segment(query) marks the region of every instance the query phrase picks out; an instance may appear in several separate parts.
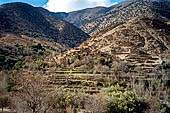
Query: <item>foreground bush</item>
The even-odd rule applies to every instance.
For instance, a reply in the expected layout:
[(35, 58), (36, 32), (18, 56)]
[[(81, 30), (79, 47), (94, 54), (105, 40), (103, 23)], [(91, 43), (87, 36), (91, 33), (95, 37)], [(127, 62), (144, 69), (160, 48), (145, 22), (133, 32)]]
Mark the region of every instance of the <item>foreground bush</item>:
[(108, 95), (109, 99), (108, 109), (108, 113), (140, 113), (144, 112), (145, 108), (146, 110), (147, 105), (143, 100), (138, 97), (134, 91), (127, 91), (122, 87), (121, 87), (118, 85), (114, 86), (113, 86), (104, 90), (105, 94)]

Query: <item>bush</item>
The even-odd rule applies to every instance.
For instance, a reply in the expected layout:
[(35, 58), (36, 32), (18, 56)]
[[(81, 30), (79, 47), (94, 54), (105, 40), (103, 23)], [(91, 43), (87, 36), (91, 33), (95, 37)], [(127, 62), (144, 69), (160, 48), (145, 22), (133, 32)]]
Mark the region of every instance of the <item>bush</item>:
[(39, 42), (37, 45), (34, 45), (30, 47), (35, 51), (38, 52), (38, 50), (40, 50), (44, 51), (45, 50)]
[(97, 82), (96, 85), (98, 87), (103, 87), (105, 85), (101, 82)]
[(105, 57), (107, 58), (100, 58), (99, 60), (99, 64), (109, 66), (107, 67), (111, 67), (112, 63), (112, 57), (110, 56)]
[(90, 86), (90, 83), (86, 81), (82, 83), (82, 86)]
[(46, 68), (47, 64), (47, 63), (44, 62), (43, 57), (39, 57), (34, 60), (34, 61), (37, 65), (38, 70), (42, 70)]
[(5, 56), (0, 54), (0, 64), (4, 64), (3, 63), (5, 60)]
[(125, 89), (124, 88), (119, 86), (120, 85), (117, 85), (113, 86), (109, 88), (105, 89), (106, 94), (110, 97), (110, 98), (108, 106), (108, 113), (140, 113), (144, 112), (145, 108), (146, 110), (147, 105), (144, 101), (139, 98), (134, 91), (125, 91)]
[(164, 70), (170, 69), (170, 63), (168, 63), (164, 61), (163, 61), (161, 65), (158, 67), (161, 69), (166, 69)]
[(23, 67), (24, 63), (25, 62), (19, 61), (18, 62), (17, 61), (13, 67), (14, 70), (18, 70)]
[(170, 102), (164, 102), (161, 106), (161, 112), (164, 113), (170, 113)]
[(12, 55), (4, 55), (0, 54), (0, 68), (7, 69), (11, 69), (15, 64), (18, 60), (18, 58), (16, 56)]
[(99, 61), (99, 62), (101, 65), (105, 65), (105, 59), (103, 58), (102, 57)]
[(55, 91), (53, 95), (50, 95), (50, 99), (49, 99), (50, 101), (49, 102), (51, 107), (53, 108), (50, 110), (54, 113), (65, 113), (67, 111), (69, 113), (78, 113), (75, 111), (79, 109), (76, 108), (82, 108), (82, 106), (84, 106), (85, 97), (84, 95), (76, 94), (68, 92), (64, 92), (58, 91), (56, 93)]
[(75, 59), (78, 60), (76, 59), (80, 60), (80, 55), (75, 55)]

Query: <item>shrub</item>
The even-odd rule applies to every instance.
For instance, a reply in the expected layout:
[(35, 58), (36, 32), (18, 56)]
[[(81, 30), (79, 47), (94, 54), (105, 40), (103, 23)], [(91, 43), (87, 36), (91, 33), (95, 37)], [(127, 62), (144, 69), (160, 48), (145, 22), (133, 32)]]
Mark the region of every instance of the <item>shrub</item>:
[(81, 60), (80, 59), (80, 55), (75, 55), (75, 59)]
[(18, 70), (23, 67), (24, 63), (25, 62), (19, 61), (18, 62), (17, 61), (13, 67), (14, 70)]
[(17, 57), (13, 55), (4, 55), (0, 54), (0, 68), (7, 69), (11, 69), (15, 64), (18, 60), (18, 57)]
[(38, 70), (45, 69), (45, 68), (47, 65), (47, 63), (45, 63), (42, 57), (39, 57), (34, 60), (34, 61), (37, 65)]
[(101, 82), (97, 82), (96, 85), (98, 87), (103, 87), (105, 85)]
[(161, 106), (161, 112), (164, 113), (170, 113), (170, 102), (166, 101), (168, 102), (164, 102)]
[(90, 86), (90, 83), (86, 81), (87, 82), (83, 82), (82, 85), (83, 86)]
[(170, 69), (170, 63), (166, 63), (164, 60), (161, 65), (158, 67), (161, 69), (166, 69), (164, 70)]
[(38, 50), (40, 50), (44, 51), (45, 50), (39, 42), (37, 45), (34, 45), (30, 47), (35, 51), (38, 52)]
[(107, 58), (100, 58), (99, 60), (99, 64), (109, 66), (107, 67), (111, 67), (112, 63), (112, 57), (110, 56), (105, 57)]
[(101, 65), (105, 65), (105, 59), (103, 58), (102, 57), (99, 61), (99, 62)]
[(5, 56), (1, 54), (0, 55), (0, 63), (4, 62), (5, 60)]
[(134, 91), (127, 91), (122, 87), (118, 86), (120, 85), (116, 85), (114, 86), (113, 86), (109, 88), (105, 89), (106, 94), (110, 97), (110, 98), (109, 102), (110, 101), (108, 105), (108, 113), (135, 113), (133, 112), (138, 113), (142, 113), (146, 108), (147, 104), (138, 97)]

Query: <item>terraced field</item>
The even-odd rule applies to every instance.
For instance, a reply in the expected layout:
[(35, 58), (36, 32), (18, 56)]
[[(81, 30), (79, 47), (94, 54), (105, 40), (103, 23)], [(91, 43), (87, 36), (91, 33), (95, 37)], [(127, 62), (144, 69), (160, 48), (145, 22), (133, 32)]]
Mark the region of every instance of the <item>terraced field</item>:
[[(78, 47), (67, 51), (59, 56), (56, 56), (56, 62), (59, 64), (64, 64), (71, 67), (76, 68), (81, 68), (81, 66), (87, 66), (93, 64), (94, 67), (99, 64), (100, 59), (104, 57), (105, 61), (106, 61), (108, 57), (111, 57), (112, 62), (121, 61), (129, 62), (133, 67), (139, 67), (144, 70), (147, 69), (152, 69), (156, 66), (162, 64), (163, 60), (160, 56), (166, 51), (170, 51), (169, 34), (169, 25), (168, 25), (153, 17), (138, 17), (131, 20), (126, 23), (115, 28), (110, 30), (104, 34), (91, 38), (90, 39), (86, 41)], [(73, 60), (79, 56), (79, 61), (75, 60)], [(110, 67), (113, 68), (115, 67)]]
[[(145, 76), (144, 76), (140, 74), (137, 75), (132, 73), (130, 75), (126, 75), (126, 73), (124, 76), (120, 75), (115, 76), (114, 71), (106, 72), (108, 73), (101, 72), (97, 72), (97, 74), (89, 73), (91, 72), (77, 71), (71, 71), (67, 70), (69, 71), (55, 71), (57, 72), (48, 71), (43, 74), (43, 77), (47, 78), (48, 82), (48, 83), (46, 86), (46, 91), (54, 91), (60, 89), (62, 90), (60, 91), (64, 91), (69, 92), (67, 91), (74, 92), (78, 92), (90, 94), (94, 94), (99, 93), (102, 89), (118, 83), (123, 86), (125, 86), (128, 90), (133, 89), (135, 88), (139, 90), (139, 93), (142, 95), (144, 93), (142, 89), (140, 88), (143, 87), (143, 82), (150, 83), (156, 80), (156, 76), (152, 73), (145, 74)], [(170, 94), (169, 90), (160, 90), (158, 91), (154, 91), (150, 94), (158, 93), (159, 95)], [(170, 78), (163, 78), (160, 80), (165, 81), (170, 81)], [(150, 85), (149, 84), (148, 89), (150, 89), (153, 87)], [(33, 73), (34, 72), (29, 72), (29, 73)], [(28, 74), (28, 72), (24, 72), (26, 73)], [(170, 99), (170, 97), (167, 98)]]

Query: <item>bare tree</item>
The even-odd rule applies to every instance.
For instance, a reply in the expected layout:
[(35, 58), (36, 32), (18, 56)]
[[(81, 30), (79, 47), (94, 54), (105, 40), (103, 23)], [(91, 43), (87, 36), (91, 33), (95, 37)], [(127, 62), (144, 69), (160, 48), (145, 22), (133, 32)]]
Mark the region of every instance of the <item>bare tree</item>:
[(99, 95), (94, 95), (88, 96), (86, 100), (85, 101), (85, 108), (86, 112), (95, 113), (105, 113), (107, 110), (107, 106), (108, 102), (106, 96), (98, 94)]
[(10, 103), (9, 96), (4, 94), (0, 94), (0, 103), (1, 113), (5, 112), (4, 111), (4, 108), (9, 106)]
[(13, 110), (18, 113), (50, 113), (48, 110), (50, 109), (48, 105), (49, 105), (47, 101), (48, 101), (48, 99), (49, 93), (45, 91), (46, 79), (40, 76), (36, 76), (30, 75), (29, 76), (25, 76), (21, 77), (20, 78), (16, 80), (17, 85), (18, 83), (17, 91), (12, 93), (12, 102), (14, 103)]

